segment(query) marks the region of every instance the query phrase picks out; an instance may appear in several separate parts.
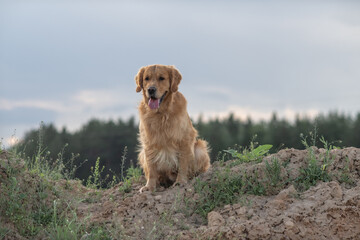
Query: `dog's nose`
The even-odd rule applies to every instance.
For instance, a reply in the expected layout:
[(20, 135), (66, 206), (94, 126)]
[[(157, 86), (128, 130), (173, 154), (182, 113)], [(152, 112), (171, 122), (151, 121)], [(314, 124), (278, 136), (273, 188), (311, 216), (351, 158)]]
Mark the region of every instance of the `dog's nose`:
[(154, 97), (155, 96), (156, 88), (157, 87), (150, 87), (148, 88), (148, 92), (150, 96), (150, 97)]

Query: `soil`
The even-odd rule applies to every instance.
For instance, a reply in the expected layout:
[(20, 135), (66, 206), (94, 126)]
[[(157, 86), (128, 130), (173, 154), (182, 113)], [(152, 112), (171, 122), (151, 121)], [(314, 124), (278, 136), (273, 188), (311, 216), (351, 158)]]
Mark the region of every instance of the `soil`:
[[(235, 203), (216, 207), (205, 218), (194, 211), (199, 194), (194, 187), (197, 181), (208, 183), (216, 179), (216, 173), (220, 172), (235, 161), (220, 162), (214, 163), (208, 172), (190, 181), (185, 185), (158, 189), (154, 192), (146, 192), (140, 193), (139, 189), (145, 184), (144, 178), (132, 185), (131, 190), (126, 193), (119, 190), (123, 183), (117, 185), (110, 189), (102, 190), (87, 189), (75, 182), (62, 180), (55, 183), (60, 188), (66, 189), (67, 198), (81, 199), (77, 204), (76, 211), (78, 219), (82, 219), (90, 225), (103, 226), (107, 229), (116, 229), (117, 239), (315, 239), (360, 239), (360, 149), (354, 148), (330, 150), (331, 160), (325, 167), (331, 176), (331, 180), (324, 182), (320, 181), (314, 186), (305, 191), (301, 190), (289, 180), (299, 178), (301, 169), (308, 165), (309, 152), (305, 150), (286, 149), (265, 157), (261, 163), (253, 164), (242, 164), (231, 168), (230, 174), (235, 174), (256, 172), (259, 179), (264, 178), (266, 161), (270, 161), (275, 158), (280, 162), (281, 170), (282, 184), (280, 188), (270, 190), (262, 195), (242, 194)], [(314, 152), (321, 164), (327, 150), (313, 148)], [(91, 235), (84, 235), (81, 240), (91, 239)], [(5, 173), (0, 168), (0, 173), (6, 178)], [(347, 181), (342, 181), (344, 175)]]
[[(321, 182), (305, 191), (297, 191), (292, 184), (284, 184), (283, 188), (274, 194), (269, 194), (262, 196), (246, 195), (237, 203), (216, 208), (207, 215), (207, 220), (192, 211), (187, 202), (197, 198), (198, 194), (194, 191), (194, 183), (200, 179), (204, 181), (210, 181), (214, 177), (214, 173), (225, 167), (215, 163), (208, 172), (191, 181), (187, 185), (158, 190), (154, 192), (138, 193), (142, 184), (134, 184), (130, 193), (124, 194), (120, 192), (118, 186), (104, 191), (98, 201), (91, 203), (82, 203), (79, 207), (78, 212), (80, 216), (91, 216), (90, 221), (121, 227), (122, 238), (135, 239), (318, 239), (360, 239), (360, 149), (352, 148), (331, 150), (332, 160), (327, 167), (328, 172), (333, 175), (333, 180), (345, 172), (351, 181), (339, 183), (339, 181)], [(306, 166), (309, 154), (307, 150), (286, 149), (265, 158), (263, 162), (253, 165), (240, 165), (236, 168), (244, 168), (249, 171), (256, 169), (260, 172), (259, 178), (261, 178), (261, 169), (264, 169), (265, 162), (276, 157), (282, 165), (282, 173), (284, 178), (293, 179), (299, 176), (300, 169)], [(326, 150), (314, 148), (314, 152), (319, 159), (326, 154)]]

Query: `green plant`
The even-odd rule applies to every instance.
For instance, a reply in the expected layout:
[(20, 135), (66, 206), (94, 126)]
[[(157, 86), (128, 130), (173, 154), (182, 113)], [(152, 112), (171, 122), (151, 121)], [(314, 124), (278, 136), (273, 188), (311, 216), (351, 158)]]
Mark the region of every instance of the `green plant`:
[(230, 168), (225, 168), (224, 172), (217, 171), (211, 181), (207, 182), (200, 180), (200, 178), (197, 178), (194, 186), (195, 191), (199, 196), (199, 198), (196, 202), (196, 207), (195, 212), (206, 218), (208, 213), (216, 207), (234, 203), (236, 199), (240, 198), (243, 184), (243, 180), (241, 175), (235, 174), (230, 174)]
[(306, 167), (300, 169), (300, 175), (294, 181), (296, 186), (300, 191), (304, 191), (308, 190), (311, 186), (315, 186), (319, 180), (324, 182), (331, 181), (331, 176), (327, 169), (328, 165), (332, 163), (333, 157), (329, 151), (336, 148), (330, 144), (321, 136), (320, 141), (324, 144), (325, 153), (320, 155), (322, 162), (321, 164), (315, 153), (315, 147), (317, 135), (316, 134), (316, 127), (315, 129), (315, 134), (310, 133), (312, 144), (312, 146), (307, 143), (307, 138), (301, 135), (303, 145), (305, 146), (308, 152), (308, 162)]
[(127, 152), (127, 146), (125, 146), (124, 149), (121, 159), (121, 175), (120, 175), (122, 182), (125, 178), (124, 173), (124, 169), (125, 163)]
[(102, 175), (105, 169), (105, 168), (104, 164), (100, 169), (100, 157), (98, 157), (95, 163), (95, 166), (92, 166), (90, 170), (91, 172), (91, 173), (88, 178), (86, 184), (87, 187), (96, 189), (102, 187), (108, 177), (108, 175), (103, 178)]
[(265, 165), (266, 183), (270, 191), (275, 191), (279, 186), (281, 182), (281, 166), (278, 159), (274, 157), (272, 159), (271, 157), (271, 162), (267, 161), (265, 161)]
[(128, 193), (131, 191), (132, 185), (133, 183), (138, 182), (139, 182), (141, 177), (142, 173), (141, 169), (138, 167), (134, 167), (132, 164), (131, 167), (127, 169), (127, 174), (122, 183), (119, 187), (119, 191), (124, 193)]
[(10, 233), (11, 230), (8, 229), (4, 227), (0, 226), (0, 239), (5, 239), (6, 235), (9, 233)]
[(265, 187), (263, 183), (262, 179), (260, 179), (257, 172), (255, 171), (253, 174), (249, 175), (245, 172), (242, 176), (243, 182), (242, 192), (245, 193), (256, 195), (265, 195), (266, 191)]
[(344, 168), (341, 170), (340, 175), (338, 178), (338, 180), (340, 183), (344, 183), (348, 186), (354, 186), (355, 184), (355, 182), (350, 173), (350, 166), (349, 168), (350, 162), (348, 157), (346, 157), (346, 163), (344, 164)]
[(34, 178), (39, 181), (30, 182), (25, 185), (17, 179), (20, 179), (21, 173), (19, 173), (19, 176), (12, 176), (4, 182), (1, 185), (0, 191), (2, 192), (2, 196), (0, 199), (0, 214), (6, 218), (11, 222), (21, 235), (29, 237), (34, 236), (41, 231), (42, 227), (50, 224), (52, 220), (52, 209), (47, 205), (46, 200), (49, 198), (48, 193), (52, 190), (46, 179)]
[(247, 148), (243, 149), (240, 153), (236, 150), (232, 149), (224, 150), (223, 151), (230, 154), (232, 157), (236, 158), (237, 162), (236, 160), (233, 165), (237, 165), (246, 162), (260, 162), (262, 159), (269, 151), (272, 147), (273, 146), (268, 144), (264, 145), (261, 145), (255, 148), (253, 141), (252, 143), (251, 141), (249, 149)]
[(95, 226), (97, 227), (93, 227), (91, 231), (88, 235), (89, 237), (86, 239), (93, 240), (110, 240), (115, 239), (111, 236), (112, 234), (106, 228), (99, 226)]

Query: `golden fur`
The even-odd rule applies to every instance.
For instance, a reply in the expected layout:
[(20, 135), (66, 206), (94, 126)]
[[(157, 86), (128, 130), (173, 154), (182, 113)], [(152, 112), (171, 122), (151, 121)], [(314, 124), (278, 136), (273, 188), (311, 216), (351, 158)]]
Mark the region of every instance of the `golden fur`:
[[(140, 119), (139, 131), (140, 151), (138, 158), (140, 165), (143, 168), (147, 182), (145, 186), (141, 188), (140, 192), (148, 190), (154, 191), (158, 185), (172, 183), (186, 183), (188, 179), (200, 173), (207, 171), (210, 166), (210, 159), (208, 153), (207, 142), (203, 140), (197, 139), (198, 134), (191, 122), (186, 109), (187, 102), (184, 96), (177, 90), (182, 77), (178, 70), (174, 66), (156, 65), (151, 65), (141, 68), (135, 78), (137, 85), (136, 92), (143, 91), (143, 99), (138, 107)], [(161, 103), (150, 108), (150, 102), (153, 100)], [(155, 95), (150, 95), (149, 88), (156, 88)]]

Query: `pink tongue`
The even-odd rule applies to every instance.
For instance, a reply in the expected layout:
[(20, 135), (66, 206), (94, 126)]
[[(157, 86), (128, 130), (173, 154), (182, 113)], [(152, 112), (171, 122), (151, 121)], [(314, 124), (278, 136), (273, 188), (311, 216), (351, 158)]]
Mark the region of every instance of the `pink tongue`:
[(150, 98), (148, 102), (148, 104), (151, 109), (155, 109), (159, 108), (160, 100), (161, 99), (154, 99)]

